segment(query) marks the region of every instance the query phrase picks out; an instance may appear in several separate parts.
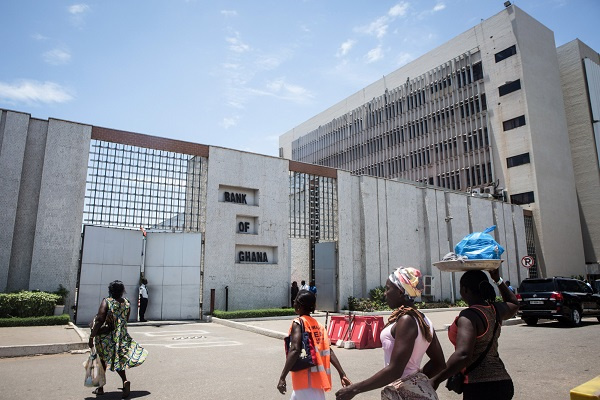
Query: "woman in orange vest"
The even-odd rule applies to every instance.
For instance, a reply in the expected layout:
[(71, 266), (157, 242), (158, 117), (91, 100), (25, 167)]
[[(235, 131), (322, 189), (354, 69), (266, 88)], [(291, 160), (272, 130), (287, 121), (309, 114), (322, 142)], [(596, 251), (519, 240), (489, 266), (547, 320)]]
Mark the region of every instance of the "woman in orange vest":
[(315, 311), (316, 298), (314, 294), (307, 290), (300, 290), (294, 302), (295, 313), (300, 317), (294, 320), (290, 329), (291, 338), (289, 351), (277, 387), (281, 394), (286, 394), (286, 378), (299, 357), (302, 350), (302, 333), (300, 323), (302, 323), (305, 330), (312, 338), (315, 349), (316, 365), (306, 369), (291, 372), (293, 389), (291, 400), (325, 400), (325, 391), (331, 391), (331, 382), (330, 363), (334, 366), (339, 374), (342, 386), (346, 386), (351, 384), (333, 351), (330, 347), (329, 337), (324, 327), (309, 314)]
[[(385, 291), (385, 297), (389, 307), (395, 310), (390, 317), (380, 336), (384, 353), (384, 368), (365, 380), (340, 389), (336, 394), (336, 400), (350, 400), (358, 394), (385, 386), (381, 393), (381, 398), (399, 400), (405, 399), (434, 400), (438, 399), (435, 391), (429, 381), (429, 377), (433, 376), (445, 368), (444, 355), (431, 321), (414, 307), (414, 298), (419, 297), (423, 287), (420, 270), (408, 267), (400, 267), (390, 275), (386, 282)], [(430, 360), (421, 368), (421, 363), (426, 353)]]

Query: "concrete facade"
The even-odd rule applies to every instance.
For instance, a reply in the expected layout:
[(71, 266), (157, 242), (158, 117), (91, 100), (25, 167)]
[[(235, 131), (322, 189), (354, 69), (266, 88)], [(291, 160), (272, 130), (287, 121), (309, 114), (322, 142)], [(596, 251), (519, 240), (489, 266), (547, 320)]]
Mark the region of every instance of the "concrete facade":
[[(506, 248), (501, 274), (515, 283), (526, 276), (519, 262), (526, 249), (522, 207), (416, 183), (353, 175), (349, 172), (305, 164), (283, 159), (216, 147), (182, 143), (58, 120), (38, 121), (23, 113), (3, 112), (3, 146), (0, 163), (23, 165), (21, 172), (3, 169), (2, 177), (19, 195), (18, 201), (5, 190), (2, 194), (2, 214), (16, 222), (2, 226), (2, 235), (14, 243), (7, 253), (3, 247), (0, 275), (20, 289), (38, 289), (54, 291), (61, 283), (71, 291), (69, 304), (73, 301), (76, 287), (91, 293), (81, 304), (83, 314), (90, 316), (96, 302), (105, 294), (106, 284), (116, 278), (125, 281), (131, 301), (136, 297), (136, 280), (139, 276), (141, 232), (135, 227), (117, 231), (118, 235), (102, 239), (106, 226), (95, 226), (84, 241), (98, 239), (102, 246), (83, 251), (81, 277), (78, 281), (82, 218), (85, 200), (87, 163), (91, 153), (91, 141), (106, 141), (175, 150), (203, 158), (201, 176), (195, 174), (190, 184), (199, 185), (197, 204), (201, 229), (184, 235), (162, 229), (147, 230), (145, 271), (154, 303), (149, 306), (147, 317), (157, 319), (162, 315), (197, 318), (198, 300), (203, 314), (209, 311), (213, 289), (215, 309), (228, 310), (279, 307), (289, 304), (290, 282), (310, 279), (311, 237), (303, 236), (312, 229), (322, 232), (317, 240), (335, 242), (337, 246), (336, 309), (346, 306), (348, 297), (366, 297), (371, 289), (383, 285), (389, 273), (400, 265), (417, 267), (433, 279), (428, 300), (458, 299), (458, 274), (441, 272), (431, 265), (450, 251), (467, 234), (496, 224), (495, 239)], [(296, 209), (289, 205), (302, 197), (314, 207), (308, 216), (305, 208)], [(297, 236), (291, 232), (292, 219), (300, 224), (317, 223), (317, 228), (300, 229)], [(20, 147), (22, 156), (12, 159), (3, 151)], [(292, 175), (305, 186), (292, 187)], [(8, 182), (16, 176), (20, 181)]]
[(557, 49), (570, 143), (572, 154), (578, 203), (581, 220), (585, 259), (588, 274), (600, 276), (600, 157), (599, 153), (600, 139), (600, 105), (597, 99), (600, 98), (600, 55), (578, 39), (561, 46)]
[[(517, 7), (513, 5), (428, 53), (377, 81), (282, 135), (280, 139), (280, 153), (295, 160), (346, 169), (354, 174), (413, 180), (462, 191), (489, 190), (491, 195), (499, 198), (504, 196), (533, 213), (537, 263), (542, 276), (585, 274), (582, 234), (576, 194), (572, 155), (570, 151), (559, 66), (553, 32)], [(506, 85), (517, 82), (517, 86), (505, 92)], [(482, 75), (473, 73), (477, 65), (481, 65)]]

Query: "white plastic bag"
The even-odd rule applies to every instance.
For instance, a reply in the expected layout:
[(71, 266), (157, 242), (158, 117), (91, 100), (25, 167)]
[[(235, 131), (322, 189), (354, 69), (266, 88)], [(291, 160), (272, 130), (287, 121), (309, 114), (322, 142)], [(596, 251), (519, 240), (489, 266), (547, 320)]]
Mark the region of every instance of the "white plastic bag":
[(95, 351), (92, 351), (90, 355), (83, 365), (86, 371), (84, 383), (84, 386), (89, 387), (99, 387), (104, 386), (106, 382), (105, 373), (104, 369), (100, 360)]

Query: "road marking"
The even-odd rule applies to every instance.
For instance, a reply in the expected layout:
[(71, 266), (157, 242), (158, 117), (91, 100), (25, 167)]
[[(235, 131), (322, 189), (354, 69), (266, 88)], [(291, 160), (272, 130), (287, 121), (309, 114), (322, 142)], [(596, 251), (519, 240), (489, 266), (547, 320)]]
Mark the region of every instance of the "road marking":
[(188, 330), (184, 331), (172, 331), (150, 332), (134, 332), (137, 334), (143, 334), (149, 337), (155, 337), (176, 336), (188, 336), (192, 335), (194, 336), (206, 334), (210, 334), (208, 331), (198, 330)]

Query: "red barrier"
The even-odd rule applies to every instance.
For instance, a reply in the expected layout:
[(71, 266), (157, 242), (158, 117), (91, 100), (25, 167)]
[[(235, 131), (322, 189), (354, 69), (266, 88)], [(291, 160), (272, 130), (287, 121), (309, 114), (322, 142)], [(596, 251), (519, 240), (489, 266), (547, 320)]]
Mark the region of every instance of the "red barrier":
[(348, 326), (349, 316), (332, 316), (331, 319), (330, 324), (328, 328), (328, 335), (332, 344), (335, 344), (336, 341), (340, 339), (344, 340), (346, 332), (347, 332)]
[(382, 347), (380, 339), (380, 334), (384, 327), (383, 317), (379, 316), (355, 316), (354, 321), (351, 327), (351, 341), (353, 341), (357, 349), (363, 349), (378, 348)]

